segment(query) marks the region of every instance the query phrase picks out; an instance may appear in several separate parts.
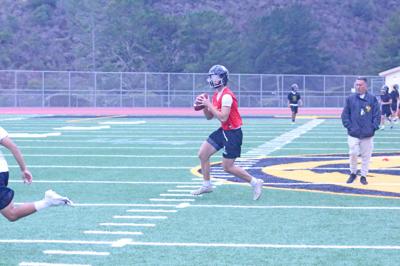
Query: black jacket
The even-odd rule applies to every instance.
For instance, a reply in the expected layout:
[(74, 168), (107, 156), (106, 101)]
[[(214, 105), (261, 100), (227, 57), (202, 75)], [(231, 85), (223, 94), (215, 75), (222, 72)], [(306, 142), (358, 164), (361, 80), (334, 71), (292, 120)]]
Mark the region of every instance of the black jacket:
[(375, 96), (366, 92), (364, 99), (360, 98), (359, 94), (352, 94), (346, 99), (346, 103), (341, 116), (343, 126), (347, 128), (348, 134), (353, 137), (361, 139), (373, 136), (375, 132), (379, 128), (381, 116), (380, 106)]

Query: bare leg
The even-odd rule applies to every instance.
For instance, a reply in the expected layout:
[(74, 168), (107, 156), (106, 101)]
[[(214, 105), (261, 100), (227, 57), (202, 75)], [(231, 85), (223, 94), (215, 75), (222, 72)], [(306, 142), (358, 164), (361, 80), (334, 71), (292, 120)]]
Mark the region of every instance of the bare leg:
[(198, 156), (200, 160), (201, 164), (201, 168), (204, 180), (209, 181), (210, 179), (210, 162), (209, 160), (211, 156), (217, 152), (217, 150), (210, 144), (206, 141), (204, 141), (199, 150)]
[(240, 167), (234, 165), (235, 159), (231, 159), (223, 158), (223, 162), (222, 164), (225, 171), (238, 177), (250, 183), (253, 188), (253, 199), (257, 201), (260, 197), (262, 193), (263, 181), (259, 179), (257, 179), (250, 175), (247, 171)]
[(192, 195), (199, 195), (204, 193), (208, 193), (212, 192), (212, 186), (210, 180), (210, 162), (209, 160), (211, 156), (217, 152), (217, 150), (210, 144), (206, 141), (204, 141), (199, 150), (198, 155), (199, 158), (201, 163), (201, 167), (203, 178), (203, 185), (198, 189), (191, 192)]
[(5, 216), (9, 221), (16, 221), (21, 218), (29, 215), (37, 211), (35, 208), (34, 203), (26, 203), (16, 207), (14, 205), (12, 201), (9, 205), (0, 211), (4, 217)]
[(235, 159), (231, 159), (223, 158), (223, 169), (227, 172), (244, 180), (250, 183), (253, 177), (247, 171), (240, 167), (234, 165)]

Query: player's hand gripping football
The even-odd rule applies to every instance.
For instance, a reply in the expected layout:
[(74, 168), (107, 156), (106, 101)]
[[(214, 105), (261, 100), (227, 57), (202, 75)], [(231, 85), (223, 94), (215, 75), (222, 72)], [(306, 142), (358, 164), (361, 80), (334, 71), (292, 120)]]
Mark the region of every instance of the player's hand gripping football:
[(206, 99), (208, 102), (208, 94), (204, 93), (202, 94), (201, 94), (196, 97), (194, 105), (193, 105), (195, 110), (198, 111), (204, 109), (205, 105), (204, 103)]

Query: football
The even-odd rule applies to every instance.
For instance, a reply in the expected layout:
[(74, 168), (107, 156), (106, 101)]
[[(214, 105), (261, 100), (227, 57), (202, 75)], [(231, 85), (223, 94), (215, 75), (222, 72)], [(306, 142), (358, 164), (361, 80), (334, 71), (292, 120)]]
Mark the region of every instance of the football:
[(203, 98), (208, 99), (208, 94), (204, 93), (203, 93), (197, 96), (195, 101), (193, 105), (195, 111), (199, 111), (203, 109), (204, 109), (204, 105), (201, 105), (199, 100)]

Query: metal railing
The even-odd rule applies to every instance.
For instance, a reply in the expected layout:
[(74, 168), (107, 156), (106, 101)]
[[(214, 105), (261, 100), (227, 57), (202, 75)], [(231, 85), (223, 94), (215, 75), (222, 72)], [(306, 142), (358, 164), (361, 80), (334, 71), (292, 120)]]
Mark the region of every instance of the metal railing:
[[(206, 81), (207, 75), (203, 73), (162, 73), (140, 72), (88, 72), (66, 71), (44, 71), (4, 70), (0, 73), (0, 107), (7, 107), (188, 107), (192, 106), (194, 97), (203, 92), (213, 93)], [(229, 86), (237, 96), (241, 107), (282, 107), (287, 106), (287, 94), (292, 83), (297, 83), (305, 107), (342, 107), (346, 98), (351, 92), (356, 76), (342, 75), (300, 75), (246, 74), (229, 74)], [(372, 93), (379, 93), (379, 89), (383, 84), (383, 78), (376, 76), (369, 76), (369, 88)]]

